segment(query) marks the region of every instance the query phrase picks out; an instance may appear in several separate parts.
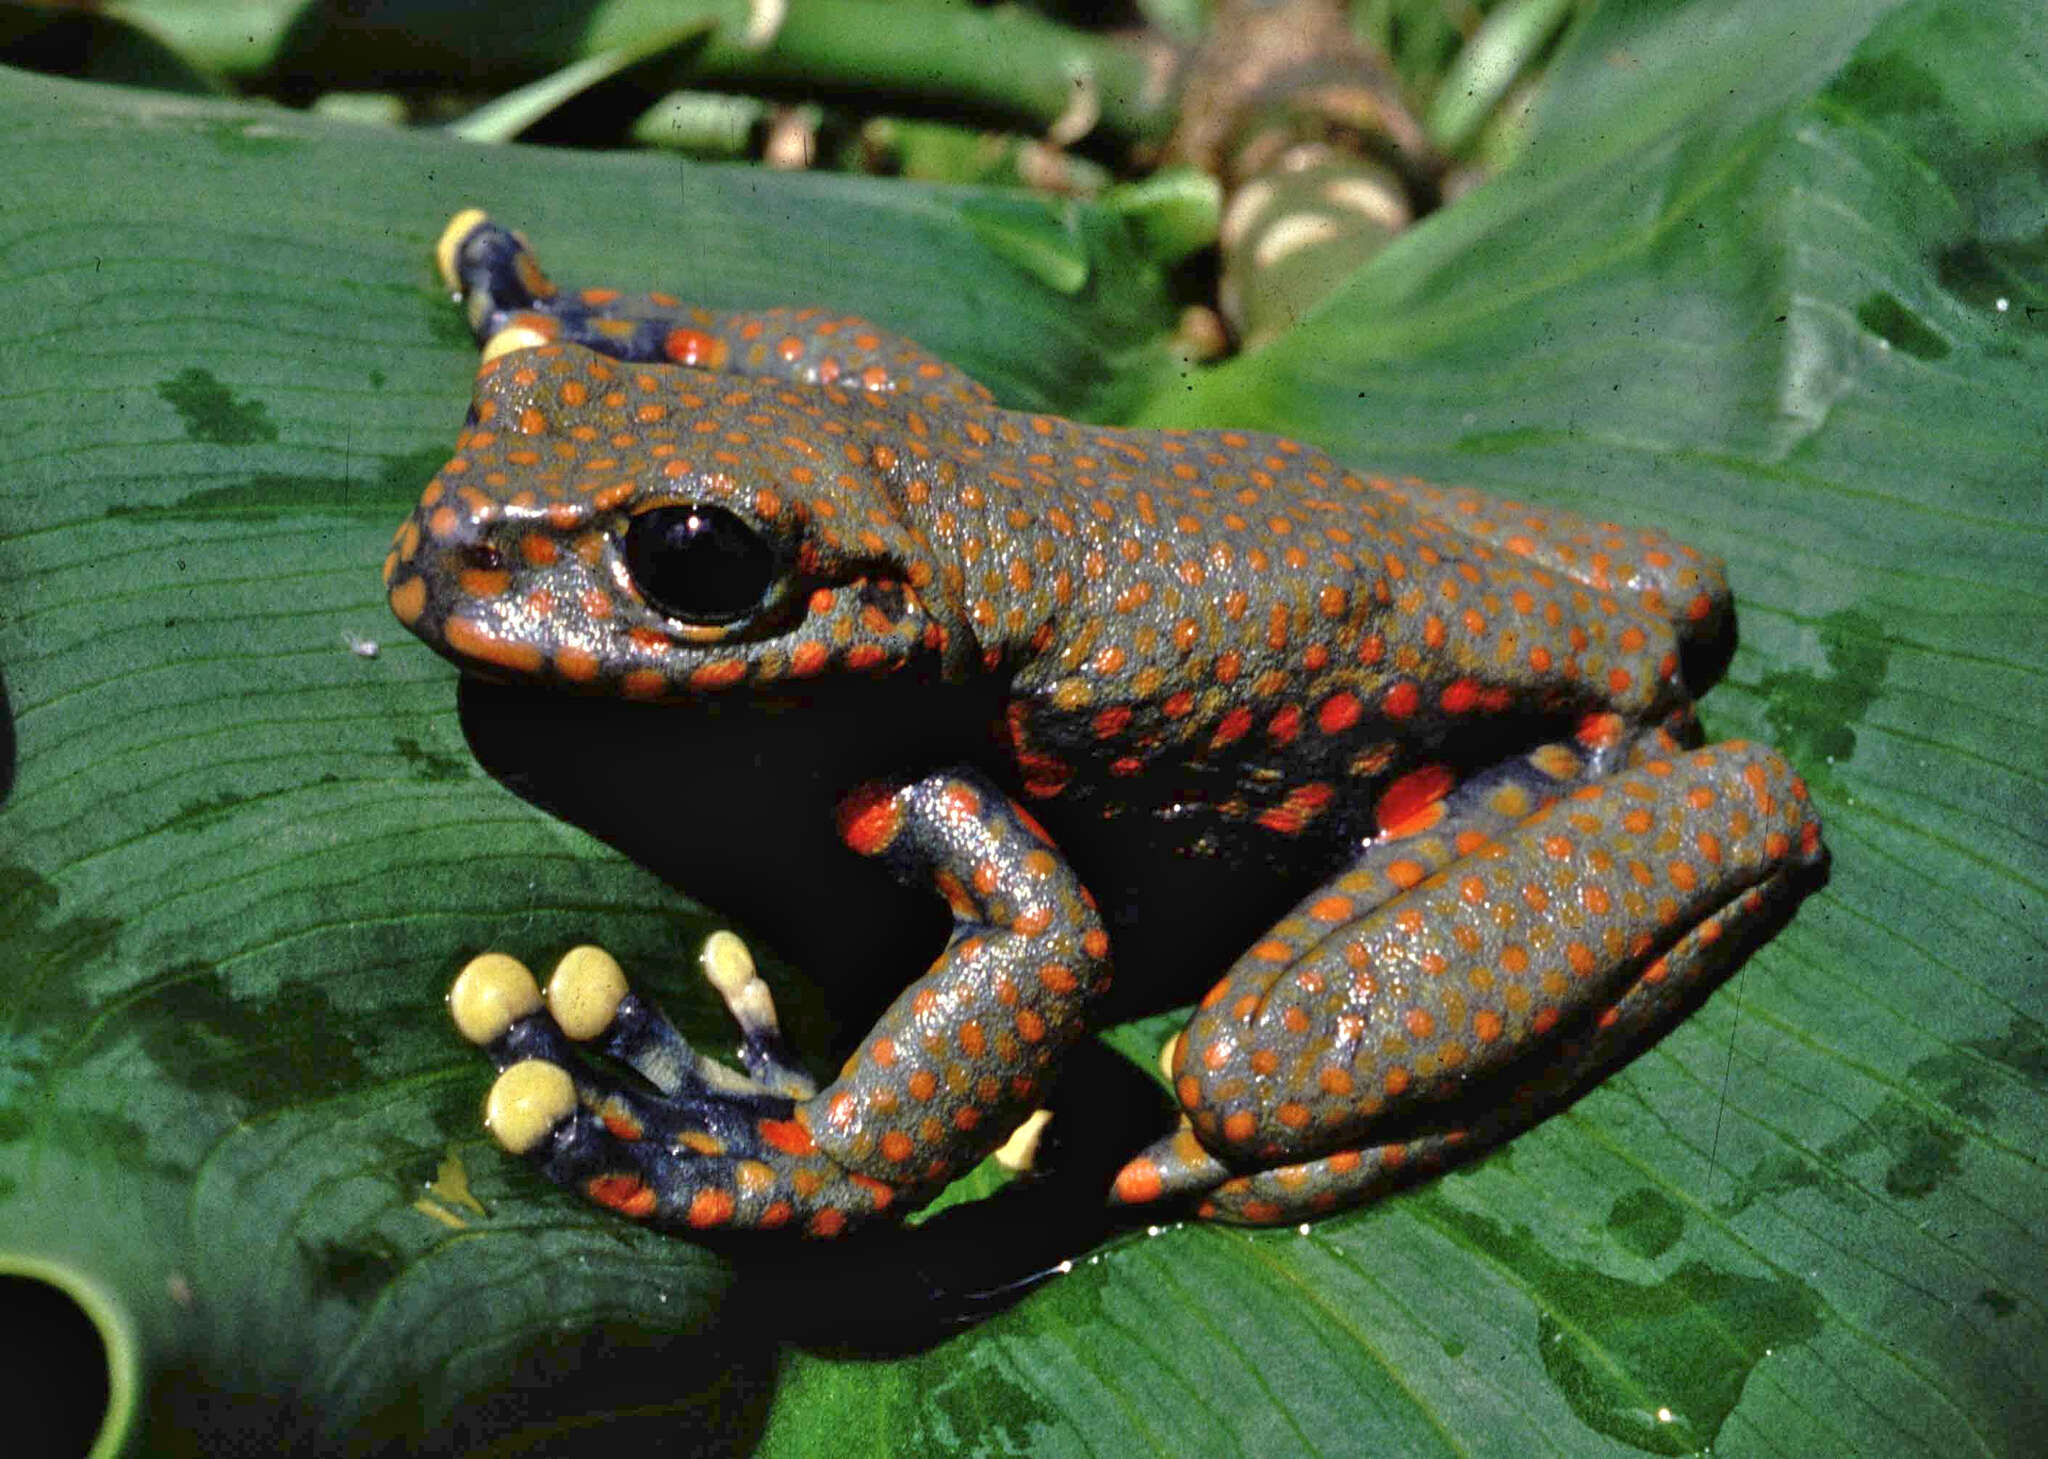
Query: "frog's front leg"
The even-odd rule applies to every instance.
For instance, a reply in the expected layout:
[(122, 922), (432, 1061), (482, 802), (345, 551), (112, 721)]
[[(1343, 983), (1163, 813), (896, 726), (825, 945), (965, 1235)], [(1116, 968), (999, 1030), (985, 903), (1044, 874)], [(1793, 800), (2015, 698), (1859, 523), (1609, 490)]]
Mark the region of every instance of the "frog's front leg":
[(1595, 779), (1511, 825), (1498, 824), (1514, 795), (1480, 788), (1434, 829), (1435, 857), (1414, 858), (1396, 841), (1369, 847), (1360, 865), (1310, 897), (1246, 954), (1204, 999), (1170, 1056), (1184, 1123), (1120, 1172), (1113, 1197), (1124, 1205), (1191, 1196), (1200, 1216), (1249, 1223), (1295, 1220), (1366, 1201), (1419, 1171), (1490, 1148), (1558, 1109), (1668, 1030), (1809, 888), (1823, 851), (1804, 787), (1777, 754), (1731, 741)]
[(914, 342), (858, 319), (815, 308), (780, 307), (754, 311), (713, 311), (658, 292), (630, 297), (613, 288), (562, 289), (546, 276), (524, 239), (491, 220), (479, 209), (466, 209), (451, 219), (435, 248), (440, 274), (459, 300), (487, 361), (508, 350), (553, 343), (576, 344), (622, 360), (679, 364), (714, 371), (814, 385), (839, 384), (854, 390), (897, 391), (965, 404), (992, 405), (988, 389)]
[[(459, 1028), (503, 1070), (490, 1098), (489, 1122), (496, 1137), (556, 1181), (622, 1213), (673, 1229), (772, 1228), (798, 1221), (810, 1235), (830, 1236), (865, 1218), (911, 1209), (992, 1149), (1035, 1107), (1059, 1054), (1084, 1031), (1084, 1008), (1108, 986), (1107, 939), (1085, 890), (1030, 817), (972, 772), (950, 772), (899, 789), (856, 792), (841, 806), (841, 833), (857, 851), (880, 858), (899, 878), (934, 885), (953, 910), (956, 928), (939, 960), (891, 1005), (832, 1084), (815, 1094), (782, 1050), (766, 988), (746, 969), (712, 973), (742, 1029), (745, 1077), (696, 1053), (657, 1011), (629, 991), (615, 964), (585, 948), (564, 961), (544, 997), (519, 965), (491, 954), (466, 968), (450, 998)], [(595, 1073), (573, 1051), (580, 1042), (637, 1070), (650, 1089)]]

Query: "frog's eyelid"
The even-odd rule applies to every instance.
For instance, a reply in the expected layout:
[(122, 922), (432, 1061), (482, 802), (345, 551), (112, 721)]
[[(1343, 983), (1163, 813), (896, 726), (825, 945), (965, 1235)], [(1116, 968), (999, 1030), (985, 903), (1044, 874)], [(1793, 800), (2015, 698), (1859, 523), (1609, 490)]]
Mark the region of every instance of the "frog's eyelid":
[(598, 517), (598, 511), (592, 504), (557, 499), (529, 505), (504, 501), (496, 503), (493, 512), (482, 520), (486, 526), (523, 528), (544, 527), (557, 533), (572, 534), (586, 531)]
[(612, 515), (605, 524), (614, 537), (622, 535), (634, 518), (662, 508), (711, 506), (733, 515), (771, 546), (784, 564), (784, 576), (796, 574), (802, 546), (808, 534), (808, 519), (801, 513), (783, 511), (770, 518), (762, 517), (742, 494), (736, 493), (729, 497), (709, 494), (657, 490), (636, 498)]

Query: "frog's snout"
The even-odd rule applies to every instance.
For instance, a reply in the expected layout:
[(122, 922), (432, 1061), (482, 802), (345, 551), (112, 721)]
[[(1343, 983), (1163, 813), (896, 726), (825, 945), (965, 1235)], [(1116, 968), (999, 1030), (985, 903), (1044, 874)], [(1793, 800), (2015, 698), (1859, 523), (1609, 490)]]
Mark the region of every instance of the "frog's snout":
[(383, 568), (387, 599), (395, 616), (424, 642), (465, 669), (501, 677), (534, 675), (553, 663), (565, 673), (595, 656), (591, 645), (572, 646), (571, 637), (597, 634), (588, 568), (572, 548), (575, 522), (516, 521), (503, 503), (449, 483), (445, 471), (428, 486), (416, 508), (397, 531)]

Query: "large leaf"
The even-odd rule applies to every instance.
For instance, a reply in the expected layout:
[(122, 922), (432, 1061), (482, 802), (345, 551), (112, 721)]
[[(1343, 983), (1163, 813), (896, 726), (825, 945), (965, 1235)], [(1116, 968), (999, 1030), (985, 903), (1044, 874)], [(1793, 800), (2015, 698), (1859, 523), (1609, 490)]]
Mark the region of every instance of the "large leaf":
[[(0, 648), (20, 748), (0, 892), (0, 1242), (103, 1315), (132, 1447), (222, 1452), (233, 1434), (424, 1435), (441, 1444), (647, 1440), (775, 1452), (1505, 1452), (2030, 1453), (2047, 1445), (2041, 1155), (2048, 1080), (2038, 903), (2048, 880), (2048, 709), (2039, 662), (2048, 356), (2048, 27), (2027, 5), (1718, 2), (1597, 12), (1568, 42), (1528, 165), (1423, 226), (1270, 350), (1206, 376), (1161, 379), (1157, 286), (1098, 217), (1055, 218), (984, 197), (357, 134), (277, 114), (2, 77), (7, 426)], [(901, 326), (989, 381), (1003, 398), (1097, 415), (1282, 426), (1357, 459), (1665, 524), (1730, 559), (1744, 638), (1708, 724), (1781, 743), (1813, 781), (1836, 856), (1832, 884), (1690, 1023), (1574, 1109), (1467, 1172), (1300, 1234), (1180, 1227), (1111, 1244), (1018, 1306), (924, 1352), (880, 1363), (775, 1347), (776, 1320), (733, 1324), (721, 1259), (593, 1216), (494, 1152), (473, 1125), (485, 1074), (446, 1028), (438, 994), (466, 950), (558, 945), (596, 931), (707, 1029), (676, 950), (703, 920), (646, 873), (519, 801), (473, 767), (454, 716), (451, 673), (388, 628), (373, 579), (384, 538), (460, 414), (471, 357), (422, 260), (440, 217), (472, 200), (528, 227), (563, 276), (685, 288), (716, 304), (809, 296)], [(827, 1268), (808, 1300), (843, 1299)]]

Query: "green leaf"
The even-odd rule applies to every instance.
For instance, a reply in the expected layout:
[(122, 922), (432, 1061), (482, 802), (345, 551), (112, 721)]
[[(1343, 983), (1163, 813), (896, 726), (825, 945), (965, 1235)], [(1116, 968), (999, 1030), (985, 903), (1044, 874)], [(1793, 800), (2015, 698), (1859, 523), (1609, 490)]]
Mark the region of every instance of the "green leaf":
[(1462, 50), (1434, 94), (1426, 123), (1426, 132), (1437, 147), (1452, 156), (1464, 153), (1479, 129), (1514, 84), (1528, 73), (1543, 49), (1566, 23), (1577, 0), (1511, 0), (1492, 11)]
[(205, 95), (222, 95), (227, 90), (220, 81), (143, 27), (111, 14), (91, 14), (84, 10), (0, 0), (0, 63), (104, 82)]
[(447, 126), (453, 135), (472, 142), (508, 142), (574, 98), (629, 69), (649, 62), (688, 43), (701, 42), (715, 27), (715, 21), (707, 16), (631, 45), (573, 62), (545, 77), (498, 96)]
[[(557, 1450), (643, 1439), (686, 1449), (809, 1452), (2027, 1454), (2048, 1448), (2042, 1130), (2048, 1099), (2041, 898), (2048, 876), (2048, 709), (2038, 644), (2048, 520), (2048, 22), (2024, 4), (1709, 1), (1599, 8), (1565, 40), (1525, 165), (1412, 232), (1295, 330), (1255, 356), (1181, 379), (1159, 346), (1172, 312), (1124, 234), (1086, 206), (1047, 215), (1088, 266), (1071, 294), (987, 245), (962, 193), (449, 143), (0, 74), (6, 195), (35, 201), (0, 227), (9, 302), (0, 650), (20, 751), (0, 836), (0, 1245), (116, 1311), (133, 1452), (320, 1438)], [(486, 1074), (446, 1027), (438, 996), (464, 954), (487, 944), (540, 950), (597, 932), (697, 1030), (717, 1027), (678, 954), (708, 922), (649, 876), (484, 779), (461, 741), (447, 669), (387, 626), (374, 581), (384, 539), (455, 429), (473, 357), (424, 260), (442, 217), (472, 201), (527, 229), (563, 278), (672, 287), (727, 306), (809, 295), (904, 330), (988, 381), (1002, 399), (1107, 418), (1278, 426), (1357, 460), (1665, 525), (1730, 560), (1743, 636), (1727, 678), (1701, 706), (1711, 732), (1778, 742), (1812, 780), (1835, 856), (1831, 885), (1691, 1021), (1578, 1105), (1472, 1169), (1301, 1233), (1181, 1227), (1114, 1240), (1016, 1307), (928, 1351), (882, 1361), (776, 1348), (777, 1312), (736, 1323), (719, 1258), (596, 1217), (495, 1152), (474, 1126)], [(1147, 1059), (1163, 1019), (1114, 1038)]]

